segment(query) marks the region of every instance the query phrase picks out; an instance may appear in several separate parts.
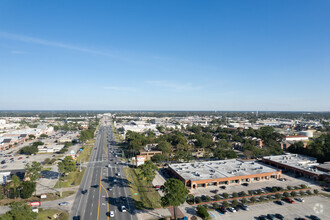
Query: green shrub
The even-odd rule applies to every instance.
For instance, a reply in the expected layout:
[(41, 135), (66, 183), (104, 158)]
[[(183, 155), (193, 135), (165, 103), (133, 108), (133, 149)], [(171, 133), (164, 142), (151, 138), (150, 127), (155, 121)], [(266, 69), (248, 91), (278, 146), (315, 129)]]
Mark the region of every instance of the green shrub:
[(197, 212), (199, 216), (203, 219), (209, 219), (210, 217), (209, 213), (208, 213), (206, 208), (204, 206), (198, 205), (197, 208)]

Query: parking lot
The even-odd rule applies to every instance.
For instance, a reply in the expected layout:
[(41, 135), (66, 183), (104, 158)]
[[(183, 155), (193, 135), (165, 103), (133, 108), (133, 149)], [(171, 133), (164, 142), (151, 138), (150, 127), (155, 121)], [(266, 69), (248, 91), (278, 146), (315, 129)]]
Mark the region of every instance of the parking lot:
[(300, 202), (296, 201), (292, 204), (284, 202), (284, 205), (279, 205), (273, 202), (267, 202), (250, 205), (248, 212), (241, 209), (234, 213), (228, 212), (225, 214), (221, 214), (217, 211), (208, 211), (215, 219), (257, 219), (258, 216), (262, 215), (273, 214), (278, 213), (284, 216), (284, 219), (289, 219), (304, 218), (309, 219), (308, 217), (311, 215), (315, 215), (322, 219), (329, 219), (330, 213), (330, 199), (324, 196), (316, 196), (304, 197), (305, 202)]
[(195, 196), (200, 196), (205, 195), (213, 196), (217, 194), (227, 193), (230, 194), (234, 192), (238, 192), (252, 190), (265, 189), (266, 187), (275, 186), (286, 188), (288, 186), (298, 186), (302, 184), (306, 185), (313, 188), (313, 189), (317, 189), (321, 191), (321, 187), (319, 187), (315, 181), (303, 178), (295, 178), (290, 175), (284, 174), (282, 174), (282, 177), (286, 179), (286, 181), (274, 180), (276, 179), (271, 180), (254, 182), (250, 183), (246, 186), (239, 184), (234, 184), (226, 185), (224, 190), (219, 186), (209, 186), (205, 188), (190, 189), (190, 193), (194, 195)]

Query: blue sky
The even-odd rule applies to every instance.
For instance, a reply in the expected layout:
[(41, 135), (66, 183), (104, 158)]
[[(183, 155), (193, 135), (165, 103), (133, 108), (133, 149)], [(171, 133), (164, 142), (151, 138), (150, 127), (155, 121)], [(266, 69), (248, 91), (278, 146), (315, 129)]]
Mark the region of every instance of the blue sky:
[(21, 110), (193, 110), (237, 110), (330, 111), (330, 0), (287, 0), (179, 1), (67, 1), (20, 1), (2, 0), (0, 7), (0, 110), (16, 109)]

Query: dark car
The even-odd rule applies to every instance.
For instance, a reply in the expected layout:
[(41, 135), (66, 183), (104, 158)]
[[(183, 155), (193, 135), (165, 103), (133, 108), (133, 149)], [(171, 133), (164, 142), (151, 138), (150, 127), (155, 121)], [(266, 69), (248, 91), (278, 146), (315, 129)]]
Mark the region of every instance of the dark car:
[(274, 202), (279, 205), (283, 205), (285, 204), (281, 201), (279, 200)]
[(260, 220), (267, 220), (266, 216), (262, 215), (257, 218)]
[(311, 214), (310, 219), (315, 220), (322, 220), (320, 218), (314, 215), (312, 215)]
[(276, 212), (275, 217), (279, 219), (284, 219), (284, 216), (278, 213), (277, 214)]
[(87, 193), (87, 189), (81, 191), (82, 194), (86, 194)]
[(98, 185), (94, 185), (90, 187), (94, 188), (98, 188), (100, 186)]
[(219, 209), (221, 213), (226, 214), (227, 212), (226, 208), (225, 208), (222, 206), (220, 206)]
[(75, 216), (74, 215), (73, 220), (80, 220), (80, 216)]
[(226, 189), (226, 186), (222, 186), (219, 188)]
[(273, 220), (275, 219), (275, 215), (271, 214), (268, 214), (267, 217), (268, 219)]
[(240, 185), (246, 186), (250, 185), (248, 183), (244, 183)]

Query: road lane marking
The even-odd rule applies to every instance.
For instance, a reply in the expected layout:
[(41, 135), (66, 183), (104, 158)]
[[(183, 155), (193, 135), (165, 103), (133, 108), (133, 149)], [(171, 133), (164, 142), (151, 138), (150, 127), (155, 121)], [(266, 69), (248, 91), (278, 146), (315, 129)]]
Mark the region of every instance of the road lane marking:
[[(101, 186), (99, 189), (99, 195), (98, 206), (97, 219), (98, 220), (99, 220), (99, 214), (100, 206), (101, 192)], [(101, 184), (101, 177), (100, 179), (100, 186)], [(102, 170), (101, 168), (101, 172), (102, 174)]]

